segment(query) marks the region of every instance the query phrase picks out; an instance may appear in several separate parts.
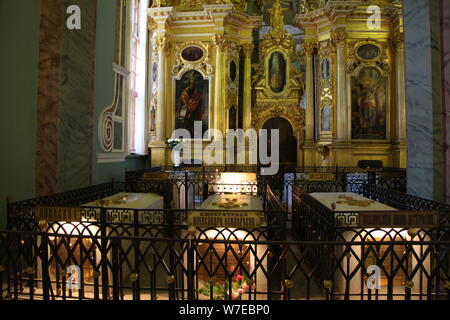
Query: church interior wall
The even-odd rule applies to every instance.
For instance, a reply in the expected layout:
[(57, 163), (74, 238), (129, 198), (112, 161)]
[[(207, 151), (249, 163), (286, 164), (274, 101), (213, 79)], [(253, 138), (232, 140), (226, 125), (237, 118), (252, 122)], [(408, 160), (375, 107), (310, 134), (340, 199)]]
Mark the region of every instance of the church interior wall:
[(2, 51), (2, 59), (0, 59), (0, 69), (3, 75), (0, 80), (1, 103), (0, 132), (1, 153), (0, 162), (0, 228), (4, 229), (6, 212), (6, 196), (16, 200), (33, 197), (35, 193), (34, 187), (35, 161), (36, 114), (39, 35), (39, 1), (19, 0), (0, 0), (0, 40)]

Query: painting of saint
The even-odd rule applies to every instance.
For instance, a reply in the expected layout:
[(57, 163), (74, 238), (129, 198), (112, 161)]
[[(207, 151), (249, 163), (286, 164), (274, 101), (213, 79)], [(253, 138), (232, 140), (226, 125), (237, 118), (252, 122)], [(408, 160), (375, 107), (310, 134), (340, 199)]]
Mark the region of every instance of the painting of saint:
[(231, 81), (235, 82), (234, 81), (236, 80), (237, 72), (237, 68), (236, 63), (232, 60), (230, 64), (230, 77)]
[(372, 60), (378, 58), (378, 57), (380, 54), (380, 49), (376, 45), (370, 44), (365, 44), (360, 46), (359, 46), (357, 50), (357, 53), (360, 58), (366, 60)]
[(153, 132), (155, 131), (156, 125), (155, 127), (156, 121), (156, 111), (154, 105), (151, 109), (150, 114), (150, 131)]
[(202, 49), (198, 47), (194, 46), (191, 46), (184, 49), (183, 48), (182, 55), (183, 59), (192, 62), (200, 60), (203, 56), (204, 54)]
[(322, 108), (321, 115), (321, 131), (330, 131), (330, 107), (327, 105), (326, 105)]
[(382, 140), (386, 139), (386, 115), (387, 105), (386, 80), (376, 68), (371, 67), (360, 70), (359, 75), (352, 77), (352, 139), (369, 139)]
[(269, 63), (269, 83), (270, 87), (273, 92), (278, 93), (282, 92), (285, 86), (286, 82), (286, 62), (283, 55), (279, 52), (274, 52), (271, 56)]
[(329, 80), (330, 76), (330, 60), (327, 58), (326, 58), (321, 61), (321, 76), (323, 80)]
[(229, 129), (234, 130), (238, 129), (237, 128), (237, 112), (235, 106), (232, 106), (229, 110)]
[(209, 107), (209, 80), (205, 80), (199, 72), (194, 70), (190, 70), (183, 75), (181, 79), (176, 81), (176, 95), (175, 99), (176, 103), (176, 108), (175, 112), (176, 116), (175, 130), (181, 128), (189, 131), (194, 138), (194, 121), (202, 121), (202, 134), (208, 129)]

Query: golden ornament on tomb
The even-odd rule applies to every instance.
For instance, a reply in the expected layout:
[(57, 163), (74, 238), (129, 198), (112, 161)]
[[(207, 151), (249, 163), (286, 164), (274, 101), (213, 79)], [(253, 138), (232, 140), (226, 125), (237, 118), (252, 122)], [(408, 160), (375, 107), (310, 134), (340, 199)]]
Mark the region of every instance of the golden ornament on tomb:
[(325, 280), (324, 279), (323, 284), (326, 289), (331, 289), (333, 285), (333, 282), (330, 280)]
[(341, 195), (340, 194), (339, 199), (344, 199), (342, 200), (336, 201), (336, 204), (346, 204), (351, 206), (366, 207), (367, 207), (373, 203), (375, 202), (372, 200), (357, 200), (350, 196)]

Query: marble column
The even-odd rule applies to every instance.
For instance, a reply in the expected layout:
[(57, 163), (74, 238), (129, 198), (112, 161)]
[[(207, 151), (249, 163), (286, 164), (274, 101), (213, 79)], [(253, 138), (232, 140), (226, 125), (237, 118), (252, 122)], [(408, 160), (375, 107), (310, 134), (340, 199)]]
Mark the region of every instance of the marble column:
[(444, 149), (444, 131), (442, 97), (442, 72), (440, 20), (440, 2), (433, 0), (403, 0), (404, 12), (405, 57), (408, 148), (407, 170), (408, 188), (408, 193), (414, 194), (418, 196), (439, 201), (444, 201), (444, 180), (445, 172)]
[(443, 42), (442, 44), (443, 74), (443, 80), (444, 98), (446, 118), (446, 165), (447, 169), (446, 184), (446, 199), (447, 203), (450, 203), (450, 134), (450, 37), (448, 36), (450, 33), (450, 1), (446, 0), (442, 0), (442, 35), (444, 35), (442, 38)]
[(165, 142), (166, 138), (166, 91), (165, 87), (166, 75), (166, 53), (167, 45), (166, 39), (161, 37), (156, 39), (156, 45), (158, 53), (157, 86), (157, 105), (155, 119), (155, 133), (156, 139), (150, 143), (151, 161), (151, 166), (161, 166), (166, 164), (165, 154), (166, 150), (166, 146)]
[(395, 79), (396, 83), (395, 100), (396, 111), (395, 109), (396, 127), (395, 138), (398, 150), (397, 155), (396, 166), (403, 168), (407, 167), (404, 159), (406, 159), (406, 111), (405, 88), (403, 84), (405, 83), (405, 70), (404, 47), (404, 35), (400, 32), (395, 32), (391, 39), (394, 52), (395, 66)]
[(58, 180), (58, 148), (59, 126), (59, 118), (61, 91), (60, 82), (62, 70), (62, 63), (61, 59), (62, 51), (62, 42), (64, 30), (61, 26), (64, 25), (64, 1), (41, 0), (39, 52), (38, 86), (37, 111), (36, 152), (36, 161), (35, 165), (36, 175), (36, 196), (41, 196), (55, 193), (59, 191)]
[(254, 46), (251, 42), (247, 44), (243, 44), (244, 59), (244, 73), (243, 106), (243, 129), (246, 130), (251, 128), (251, 109), (252, 105), (251, 96), (251, 59), (254, 48)]

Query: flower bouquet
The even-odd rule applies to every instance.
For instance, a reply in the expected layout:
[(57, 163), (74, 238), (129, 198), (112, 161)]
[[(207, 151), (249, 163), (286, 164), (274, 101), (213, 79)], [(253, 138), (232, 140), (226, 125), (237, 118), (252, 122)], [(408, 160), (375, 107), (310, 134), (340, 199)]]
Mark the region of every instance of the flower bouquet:
[(228, 280), (225, 280), (224, 283), (207, 283), (206, 288), (199, 288), (197, 291), (202, 295), (209, 297), (212, 290), (213, 296), (213, 300), (227, 300), (231, 298), (233, 300), (237, 300), (241, 298), (244, 293), (249, 291), (250, 289), (254, 290), (255, 286), (253, 280), (249, 279), (245, 276), (237, 275), (235, 279), (231, 283), (231, 293), (230, 290), (230, 284)]
[(183, 141), (182, 137), (181, 139), (168, 139), (166, 140), (166, 144), (172, 152), (176, 145), (177, 145)]
[(172, 152), (172, 159), (176, 167), (180, 166), (181, 162), (180, 152), (179, 150), (173, 151), (173, 150), (178, 144), (182, 143), (182, 138), (180, 139), (168, 139), (166, 140), (166, 144), (168, 147)]

